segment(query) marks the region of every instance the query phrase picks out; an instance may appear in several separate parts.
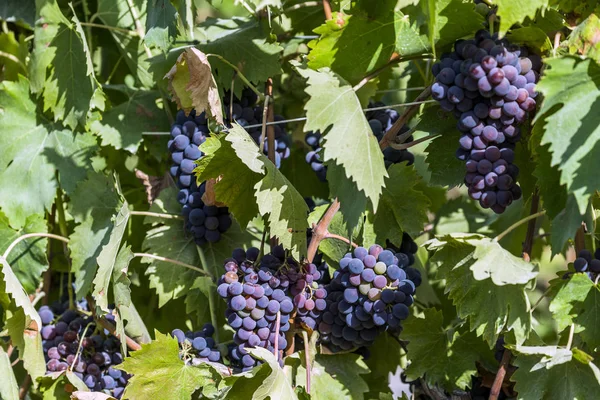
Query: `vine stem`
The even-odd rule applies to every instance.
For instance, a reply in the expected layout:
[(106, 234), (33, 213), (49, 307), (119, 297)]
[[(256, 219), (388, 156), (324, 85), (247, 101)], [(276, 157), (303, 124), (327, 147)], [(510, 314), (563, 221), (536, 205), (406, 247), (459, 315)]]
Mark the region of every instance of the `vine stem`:
[(351, 89), (356, 92), (365, 85), (372, 79), (376, 77), (387, 69), (393, 66), (402, 62), (417, 59), (421, 59), (431, 57), (431, 54), (418, 54), (413, 56), (405, 57), (401, 57), (398, 53), (394, 53), (390, 58), (388, 62), (382, 66), (374, 70), (367, 75), (358, 83)]
[(414, 146), (426, 141), (431, 140), (438, 137), (438, 136), (442, 136), (439, 134), (431, 134), (433, 135), (428, 135), (408, 143), (390, 143), (389, 146), (393, 148), (398, 150), (402, 150), (407, 149)]
[(21, 62), (22, 61), (12, 54), (2, 51), (0, 51), (0, 57), (4, 57), (10, 60), (19, 65), (23, 71), (27, 71), (27, 69), (25, 65)]
[[(98, 321), (102, 327), (106, 329), (110, 334), (114, 336), (121, 341), (120, 335), (116, 331), (116, 329), (114, 325), (104, 318), (99, 318)], [(133, 351), (141, 350), (141, 345), (136, 342), (131, 338), (125, 334), (125, 340), (128, 348)]]
[(490, 393), (489, 400), (497, 400), (507, 371), (507, 367), (511, 357), (511, 352), (505, 349), (503, 354), (499, 368), (494, 380)]
[(305, 2), (296, 4), (284, 9), (282, 12), (283, 14), (300, 9), (300, 8), (318, 6), (321, 4), (321, 1), (307, 1)]
[(238, 67), (233, 64), (220, 55), (211, 53), (205, 55), (208, 57), (215, 57), (223, 62), (233, 69), (244, 83), (247, 86), (255, 93), (256, 93), (260, 100), (264, 100), (264, 95), (242, 74)]
[(570, 350), (572, 345), (574, 335), (575, 325), (573, 322), (570, 327), (569, 335), (568, 340), (566, 347), (567, 350)]
[(325, 237), (322, 238), (325, 239), (336, 239), (342, 241), (355, 248), (359, 247), (358, 246), (357, 244), (346, 238), (340, 235), (334, 234), (327, 232)]
[(208, 271), (180, 261), (153, 254), (147, 253), (133, 253), (133, 257), (145, 257), (153, 259), (160, 261), (166, 262), (181, 266), (195, 271), (212, 278), (212, 275)]
[(136, 31), (132, 31), (128, 29), (111, 26), (99, 24), (88, 22), (80, 22), (80, 25), (85, 26), (96, 28), (100, 28), (120, 32), (126, 34), (130, 36), (139, 36), (139, 33)]
[(130, 215), (139, 216), (147, 216), (166, 219), (176, 219), (183, 220), (183, 218), (181, 215), (165, 213), (160, 213), (141, 211), (129, 211)]
[(546, 210), (544, 210), (528, 216), (516, 222), (510, 226), (504, 231), (495, 237), (493, 240), (497, 242), (499, 241), (509, 233), (524, 223), (537, 218), (546, 214)]
[(311, 363), (309, 349), (309, 342), (308, 333), (304, 330), (303, 329), (302, 334), (304, 342), (305, 363), (306, 365), (306, 391), (310, 396), (311, 388)]
[[(133, 18), (136, 30), (141, 41), (143, 41), (145, 34), (144, 28), (141, 23), (140, 17), (138, 11), (133, 2), (133, 0), (126, 0), (129, 10)], [(152, 58), (152, 54), (149, 49), (144, 42), (143, 45), (144, 49), (148, 58)]]
[(29, 238), (40, 237), (44, 237), (59, 240), (65, 243), (69, 242), (68, 238), (58, 235), (47, 233), (30, 233), (21, 236), (14, 240), (5, 251), (2, 257), (4, 259), (8, 259), (8, 256), (10, 253), (16, 246), (20, 242)]
[(332, 10), (330, 2), (330, 0), (323, 0), (323, 7), (326, 21), (332, 19)]
[(396, 121), (379, 142), (380, 147), (382, 150), (388, 147), (395, 139), (397, 135), (400, 130), (406, 123), (417, 111), (424, 100), (430, 96), (431, 92), (431, 87), (427, 86), (417, 97), (414, 102), (415, 104), (408, 106)]
[(31, 386), (32, 380), (31, 375), (27, 374), (20, 388), (19, 389), (19, 399), (21, 400), (25, 399), (26, 396), (30, 386)]
[(281, 313), (282, 312), (278, 311), (276, 316), (275, 331), (274, 349), (273, 351), (277, 362), (279, 362), (279, 331), (280, 323)]
[[(59, 231), (63, 237), (68, 237), (68, 232), (65, 214), (65, 211), (62, 194), (62, 190), (58, 187), (56, 197), (56, 208), (58, 219)], [(68, 268), (68, 273), (67, 277), (68, 283), (67, 289), (69, 302), (69, 309), (75, 309), (75, 305), (73, 291), (73, 278), (71, 273), (72, 265), (71, 260), (69, 256), (69, 250), (67, 245), (63, 242), (63, 249), (65, 256), (67, 260)]]
[(336, 197), (323, 216), (313, 230), (313, 235), (308, 248), (307, 254), (307, 258), (310, 263), (312, 263), (318, 249), (320, 243), (329, 233), (328, 228), (333, 218), (339, 209), (340, 207), (340, 203)]
[[(215, 333), (214, 333), (217, 344), (219, 341), (218, 321), (216, 312), (215, 295), (216, 291), (210, 290), (208, 298), (209, 304), (209, 308), (211, 319), (212, 324), (215, 329)], [(197, 250), (200, 258), (202, 269), (200, 270), (208, 276), (212, 276), (208, 270), (208, 265), (203, 249), (197, 245)]]

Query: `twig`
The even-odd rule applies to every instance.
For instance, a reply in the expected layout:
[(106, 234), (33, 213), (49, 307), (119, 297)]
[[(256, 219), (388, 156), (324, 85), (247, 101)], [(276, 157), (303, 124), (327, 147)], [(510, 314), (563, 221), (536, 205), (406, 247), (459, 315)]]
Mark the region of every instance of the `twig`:
[(145, 50), (147, 57), (150, 58), (153, 56), (149, 49), (143, 41), (145, 34), (144, 28), (141, 23), (140, 17), (138, 11), (133, 2), (133, 0), (126, 0), (128, 6), (134, 22), (136, 30)]
[(27, 69), (25, 65), (21, 62), (22, 61), (12, 54), (2, 51), (0, 51), (0, 57), (4, 57), (7, 58), (20, 66), (23, 71), (27, 71)]
[(312, 238), (309, 245), (307, 253), (307, 259), (311, 264), (315, 256), (320, 243), (328, 234), (328, 228), (334, 216), (340, 208), (340, 204), (336, 197), (332, 203), (316, 226), (314, 227), (313, 232)]
[(576, 233), (574, 241), (576, 253), (579, 254), (584, 248), (585, 250), (585, 238), (584, 227), (583, 222), (582, 224), (578, 229)]
[(16, 246), (20, 242), (29, 238), (38, 237), (44, 237), (59, 240), (68, 243), (69, 239), (65, 237), (58, 235), (47, 233), (30, 233), (21, 236), (14, 240), (5, 251), (3, 255), (3, 259), (8, 259), (8, 256), (10, 253)]
[(295, 4), (287, 8), (283, 9), (282, 13), (285, 14), (292, 11), (302, 8), (307, 7), (319, 6), (321, 3), (321, 1), (306, 1), (306, 2)]
[(264, 151), (264, 145), (266, 138), (267, 134), (267, 130), (266, 128), (267, 124), (268, 106), (270, 98), (267, 94), (264, 99), (263, 108), (261, 130), (261, 134), (259, 142), (259, 150), (260, 152)]
[(404, 150), (419, 144), (426, 141), (433, 139), (439, 136), (442, 136), (439, 134), (430, 134), (432, 135), (425, 136), (423, 137), (408, 143), (389, 143), (389, 146), (397, 150)]
[(400, 130), (406, 123), (414, 114), (425, 99), (430, 96), (431, 92), (431, 88), (427, 87), (415, 100), (414, 105), (408, 106), (392, 126), (386, 133), (379, 143), (380, 147), (382, 150), (389, 146), (389, 144), (394, 142), (397, 135)]
[(274, 354), (277, 361), (279, 361), (279, 333), (280, 323), (281, 313), (279, 310), (277, 313), (275, 327), (275, 331), (274, 350)]
[[(272, 78), (268, 78), (265, 84), (265, 97), (269, 97), (272, 101), (269, 101), (265, 110), (263, 110), (263, 122), (265, 123), (264, 128), (267, 132), (268, 157), (271, 162), (275, 165), (275, 137), (274, 128), (272, 125), (266, 126), (266, 123), (274, 121), (273, 104), (273, 83)], [(262, 147), (260, 151), (263, 151)]]
[(165, 213), (160, 213), (141, 211), (130, 211), (130, 215), (137, 216), (146, 216), (159, 218), (168, 219), (175, 219), (182, 220), (184, 219), (181, 215)]
[[(211, 316), (211, 322), (215, 330), (214, 336), (217, 343), (219, 342), (219, 335), (218, 326), (219, 326), (217, 317), (216, 308), (216, 298), (215, 300), (216, 291), (210, 290), (208, 295), (210, 318)], [(198, 254), (200, 258), (202, 270), (210, 276), (210, 272), (208, 270), (209, 267), (203, 250), (201, 247), (197, 246)]]
[[(68, 229), (65, 214), (65, 210), (63, 198), (63, 194), (61, 188), (57, 188), (56, 201), (56, 209), (57, 213), (59, 230), (60, 234), (64, 237), (68, 237)], [(74, 299), (73, 286), (73, 274), (71, 274), (72, 268), (72, 262), (69, 256), (69, 249), (66, 241), (63, 244), (63, 250), (66, 260), (68, 266), (67, 283), (67, 289), (69, 305), (69, 309), (73, 310), (76, 308)]]
[(27, 374), (20, 388), (19, 389), (19, 399), (21, 400), (25, 399), (26, 396), (30, 386), (31, 386), (32, 380), (31, 375)]
[(302, 333), (304, 344), (305, 361), (306, 367), (306, 391), (310, 396), (311, 388), (311, 364), (309, 348), (309, 342), (308, 333), (304, 330), (303, 329)]
[(263, 100), (264, 96), (241, 72), (239, 68), (221, 56), (221, 55), (210, 53), (205, 55), (208, 57), (215, 57), (222, 61), (234, 70), (247, 87), (248, 87), (257, 94), (260, 100)]
[(99, 24), (88, 22), (80, 22), (80, 25), (85, 26), (97, 28), (101, 28), (111, 30), (117, 31), (128, 35), (131, 36), (139, 36), (139, 32), (113, 26)]
[(372, 79), (377, 76), (388, 68), (399, 63), (403, 60), (398, 53), (394, 53), (390, 59), (387, 63), (371, 72), (359, 81), (352, 89), (356, 92)]
[(507, 349), (505, 349), (502, 357), (500, 365), (495, 377), (490, 393), (489, 400), (497, 400), (505, 377), (506, 375), (507, 367), (511, 357), (511, 352)]
[(568, 340), (566, 347), (567, 350), (570, 350), (572, 345), (574, 335), (575, 325), (573, 322), (570, 327), (570, 330)]
[(516, 222), (510, 226), (504, 231), (498, 235), (494, 238), (494, 241), (499, 241), (505, 236), (513, 230), (524, 223), (537, 218), (546, 214), (546, 210), (544, 210), (528, 216)]
[(336, 239), (342, 241), (355, 248), (359, 247), (358, 246), (357, 244), (346, 238), (340, 235), (330, 233), (328, 231), (323, 239)]
[(323, 0), (323, 7), (326, 21), (332, 19), (332, 12), (331, 5), (329, 0)]
[[(116, 337), (117, 339), (121, 340), (120, 335), (116, 331), (115, 326), (103, 317), (98, 319), (99, 324), (105, 329), (112, 335)], [(125, 339), (127, 346), (130, 350), (136, 351), (141, 349), (141, 345), (136, 342), (131, 338), (125, 335)]]
[(209, 272), (202, 269), (180, 261), (160, 256), (154, 254), (146, 253), (133, 253), (133, 257), (145, 257), (153, 259), (160, 261), (166, 262), (181, 266), (198, 272), (212, 278), (212, 276)]
[[(535, 231), (536, 221), (535, 219), (531, 219), (528, 224), (527, 231), (525, 239), (523, 243), (522, 257), (528, 262), (530, 261), (531, 251), (532, 253), (534, 235)], [(531, 205), (530, 210), (530, 215), (535, 215), (538, 211), (540, 198), (539, 195), (539, 190), (536, 185), (533, 192)]]

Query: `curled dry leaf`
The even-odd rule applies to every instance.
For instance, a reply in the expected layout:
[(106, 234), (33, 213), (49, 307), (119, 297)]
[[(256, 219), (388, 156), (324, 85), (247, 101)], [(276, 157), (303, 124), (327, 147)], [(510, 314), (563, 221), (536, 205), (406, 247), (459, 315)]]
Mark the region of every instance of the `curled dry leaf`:
[(219, 124), (223, 124), (223, 120), (221, 102), (216, 83), (209, 63), (206, 54), (195, 48), (189, 48), (180, 55), (176, 63), (166, 75), (165, 78), (169, 80), (168, 88), (179, 107), (188, 113), (193, 109), (198, 113), (205, 111), (216, 120)]
[(215, 179), (208, 179), (206, 182), (206, 189), (204, 194), (202, 197), (202, 201), (207, 205), (211, 206), (226, 207), (224, 203), (217, 202), (215, 192), (214, 185), (221, 179), (219, 178)]

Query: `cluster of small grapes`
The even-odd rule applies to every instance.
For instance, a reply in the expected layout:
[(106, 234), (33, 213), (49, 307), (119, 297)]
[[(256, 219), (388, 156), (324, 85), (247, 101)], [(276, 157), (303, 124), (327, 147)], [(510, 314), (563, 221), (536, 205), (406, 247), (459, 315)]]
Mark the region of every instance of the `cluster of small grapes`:
[(202, 200), (205, 190), (205, 183), (198, 185), (193, 174), (197, 161), (204, 155), (198, 147), (206, 141), (209, 131), (207, 121), (204, 112), (197, 116), (193, 109), (187, 117), (183, 111), (178, 112), (175, 124), (171, 128), (172, 139), (168, 142), (168, 148), (171, 153), (171, 158), (173, 162), (170, 172), (179, 189), (178, 200), (182, 206), (182, 214), (186, 220), (185, 225), (186, 230), (192, 234), (197, 245), (203, 245), (209, 242), (217, 242), (221, 236), (233, 223), (227, 207), (208, 206)]
[(213, 337), (215, 330), (214, 326), (210, 323), (206, 323), (201, 330), (196, 332), (188, 331), (184, 333), (181, 329), (173, 329), (172, 336), (177, 339), (181, 350), (180, 356), (187, 364), (197, 366), (207, 361), (214, 362), (221, 362), (221, 354)]
[(261, 260), (257, 262), (259, 250), (255, 248), (250, 248), (246, 251), (239, 249), (234, 250), (231, 258), (225, 261), (225, 274), (221, 276), (217, 290), (218, 294), (227, 301), (226, 317), (229, 325), (236, 331), (233, 338), (235, 345), (230, 348), (229, 354), (233, 367), (245, 371), (261, 363), (248, 353), (247, 348), (259, 346), (273, 352), (276, 344), (279, 352), (278, 357), (282, 363), (283, 351), (287, 346), (285, 334), (290, 328), (290, 316), (295, 307), (289, 294), (290, 279), (281, 271), (286, 265), (285, 251), (279, 246), (273, 248), (272, 252), (263, 256)]
[(124, 372), (113, 367), (123, 362), (123, 357), (120, 351), (120, 342), (103, 331), (98, 331), (92, 317), (83, 315), (73, 310), (68, 309), (63, 303), (49, 307), (44, 305), (38, 310), (43, 325), (41, 333), (46, 365), (48, 373), (70, 369), (77, 376), (81, 379), (90, 390), (97, 392), (102, 392), (115, 398), (120, 399), (130, 376)]
[[(307, 153), (305, 158), (307, 162), (315, 172), (320, 181), (326, 182), (326, 167), (321, 158), (321, 136), (320, 132), (308, 132), (305, 137), (305, 141), (312, 150)], [(379, 142), (385, 134), (399, 117), (398, 112), (392, 109), (385, 109), (383, 110), (367, 111), (366, 116), (373, 133)], [(386, 168), (394, 164), (406, 161), (409, 166), (414, 163), (414, 155), (407, 150), (398, 150), (388, 146), (383, 152), (385, 164)], [(386, 106), (382, 102), (369, 104), (373, 108)], [(398, 134), (403, 134), (409, 130), (406, 126), (403, 126)], [(408, 137), (407, 141), (413, 141), (412, 137)]]
[[(241, 100), (234, 97), (232, 104), (230, 94), (226, 92), (223, 101), (225, 108), (225, 114), (228, 121), (233, 121), (245, 128), (259, 146), (262, 127), (246, 128), (247, 126), (252, 125), (261, 124), (263, 117), (263, 107), (256, 104), (258, 97), (252, 90), (246, 88), (243, 90)], [(282, 123), (273, 125), (275, 140), (275, 166), (280, 169), (281, 159), (287, 159), (290, 155), (290, 138), (286, 130), (286, 124)], [(268, 144), (265, 139), (263, 153), (268, 155)], [(274, 121), (284, 121), (283, 117), (279, 115), (274, 115)]]
[(529, 55), (526, 49), (511, 45), (504, 39), (498, 40), (496, 35), (490, 35), (486, 30), (479, 30), (473, 40), (460, 40), (455, 43), (455, 52), (442, 56), (442, 60), (431, 67), (437, 81), (432, 85), (432, 97), (439, 102), (442, 109), (453, 113), (458, 120), (457, 128), (464, 134), (459, 141), (460, 147), (457, 152), (457, 158), (466, 162), (465, 182), (468, 187), (470, 197), (478, 201), (482, 207), (501, 213), (515, 200), (521, 197), (521, 189), (516, 181), (520, 169), (514, 164), (514, 147), (520, 136), (518, 125), (525, 121), (527, 113), (536, 109), (535, 88), (541, 66), (541, 58), (536, 55)]
[(417, 287), (421, 282), (421, 275), (417, 269), (410, 267), (414, 262), (414, 254), (417, 249), (416, 245), (408, 235), (405, 235), (400, 251), (395, 254), (389, 250), (384, 250), (380, 245), (373, 245), (368, 250), (362, 247), (356, 248), (353, 253), (348, 253), (340, 261), (340, 269), (335, 272), (332, 281), (326, 288), (328, 292), (327, 301), (327, 308), (318, 327), (323, 342), (328, 344), (332, 351), (347, 350), (357, 347), (372, 345), (379, 333), (388, 330), (398, 334), (401, 330), (401, 322), (409, 316), (409, 306), (413, 304), (413, 296)]
[(574, 262), (574, 267), (577, 272), (581, 272), (586, 274), (592, 281), (596, 281), (596, 280), (600, 274), (600, 249), (597, 249), (593, 257), (591, 251), (584, 249), (579, 252), (578, 256)]

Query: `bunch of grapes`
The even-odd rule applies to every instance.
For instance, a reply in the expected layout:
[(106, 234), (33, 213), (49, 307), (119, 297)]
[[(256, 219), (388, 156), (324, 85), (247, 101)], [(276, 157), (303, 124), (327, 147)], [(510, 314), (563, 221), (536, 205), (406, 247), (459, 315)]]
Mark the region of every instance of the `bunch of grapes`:
[(43, 348), (46, 361), (46, 366), (48, 373), (70, 369), (77, 376), (81, 379), (90, 390), (104, 393), (113, 397), (120, 399), (130, 376), (124, 372), (113, 367), (123, 362), (123, 357), (120, 351), (120, 343), (118, 339), (110, 336), (103, 330), (99, 330), (90, 316), (83, 315), (76, 311), (67, 309), (68, 304), (55, 304), (51, 307), (43, 306), (39, 309), (39, 314), (43, 324), (41, 332)]
[(172, 336), (177, 339), (181, 350), (180, 356), (187, 364), (197, 366), (207, 361), (214, 362), (221, 362), (221, 354), (214, 339), (212, 337), (215, 332), (214, 326), (210, 323), (206, 323), (201, 330), (196, 332), (188, 331), (184, 333), (181, 329), (173, 329)]
[(458, 120), (457, 127), (463, 134), (459, 141), (460, 146), (456, 156), (467, 163), (465, 181), (471, 198), (478, 201), (482, 207), (501, 213), (515, 200), (521, 197), (521, 189), (516, 181), (520, 169), (514, 164), (514, 147), (520, 136), (519, 126), (526, 120), (528, 112), (535, 110), (536, 84), (541, 66), (541, 57), (529, 54), (526, 49), (511, 45), (504, 39), (498, 40), (496, 35), (490, 35), (486, 30), (479, 30), (473, 40), (460, 40), (455, 43), (455, 51), (442, 57), (431, 69), (437, 80), (432, 86), (432, 97), (439, 102), (442, 109), (453, 113)]
[(388, 330), (398, 334), (401, 330), (401, 322), (409, 316), (409, 306), (413, 304), (413, 294), (422, 281), (418, 270), (410, 267), (414, 261), (413, 253), (416, 249), (416, 245), (409, 236), (405, 235), (400, 251), (396, 253), (373, 244), (368, 250), (362, 247), (356, 248), (353, 253), (348, 253), (340, 261), (340, 269), (335, 272), (333, 279), (327, 287), (327, 307), (318, 326), (322, 341), (328, 344), (333, 351), (348, 350), (357, 347), (372, 345), (379, 333)]
[[(322, 149), (321, 144), (321, 136), (320, 132), (308, 132), (305, 137), (305, 142), (312, 150), (307, 153), (305, 158), (308, 163), (321, 181), (325, 182), (327, 169), (321, 158)], [(372, 132), (376, 137), (379, 142), (385, 134), (399, 117), (398, 112), (392, 109), (384, 109), (382, 110), (367, 111), (366, 116)], [(388, 146), (383, 152), (385, 164), (386, 168), (394, 164), (406, 161), (409, 166), (414, 162), (414, 155), (407, 150), (398, 150)], [(384, 107), (384, 103), (379, 102), (370, 104), (371, 108)], [(403, 126), (399, 132), (401, 134), (408, 131), (407, 127)], [(407, 141), (413, 141), (412, 136)]]
[(227, 207), (208, 206), (201, 200), (205, 192), (205, 183), (198, 185), (193, 173), (197, 162), (203, 155), (199, 147), (206, 139), (209, 134), (208, 124), (204, 112), (197, 116), (193, 109), (187, 117), (183, 111), (178, 112), (175, 124), (171, 128), (172, 139), (168, 141), (168, 148), (171, 153), (171, 158), (173, 162), (170, 172), (179, 189), (178, 200), (182, 206), (182, 214), (185, 219), (185, 229), (192, 234), (197, 245), (203, 245), (209, 242), (217, 242), (221, 236), (233, 223)]
[(261, 363), (248, 353), (247, 348), (259, 346), (273, 352), (276, 341), (279, 351), (278, 358), (282, 363), (283, 351), (287, 346), (285, 334), (290, 328), (290, 316), (294, 309), (294, 305), (289, 293), (291, 282), (286, 273), (291, 266), (287, 262), (283, 248), (277, 245), (270, 253), (263, 256), (258, 263), (259, 249), (251, 248), (246, 251), (239, 249), (234, 250), (231, 258), (225, 261), (225, 274), (220, 278), (217, 290), (218, 294), (227, 301), (226, 317), (229, 325), (235, 330), (234, 339), (235, 346), (230, 349), (230, 357), (234, 368), (245, 371)]
[(591, 251), (584, 249), (579, 252), (577, 257), (574, 262), (574, 267), (577, 272), (581, 272), (586, 274), (592, 281), (596, 281), (596, 280), (600, 274), (600, 249), (597, 249), (593, 257)]
[[(252, 90), (246, 88), (243, 90), (241, 100), (234, 97), (232, 103), (230, 94), (226, 93), (223, 100), (225, 107), (225, 113), (227, 120), (236, 122), (247, 130), (250, 135), (259, 146), (262, 127), (246, 128), (247, 126), (261, 124), (263, 119), (263, 105), (256, 105), (258, 97)], [(286, 124), (282, 123), (273, 125), (275, 140), (275, 166), (280, 169), (281, 159), (287, 159), (290, 155), (290, 137), (286, 131)], [(265, 138), (263, 151), (265, 155), (268, 154), (268, 144)], [(274, 115), (274, 121), (284, 121), (283, 117), (279, 115)]]

